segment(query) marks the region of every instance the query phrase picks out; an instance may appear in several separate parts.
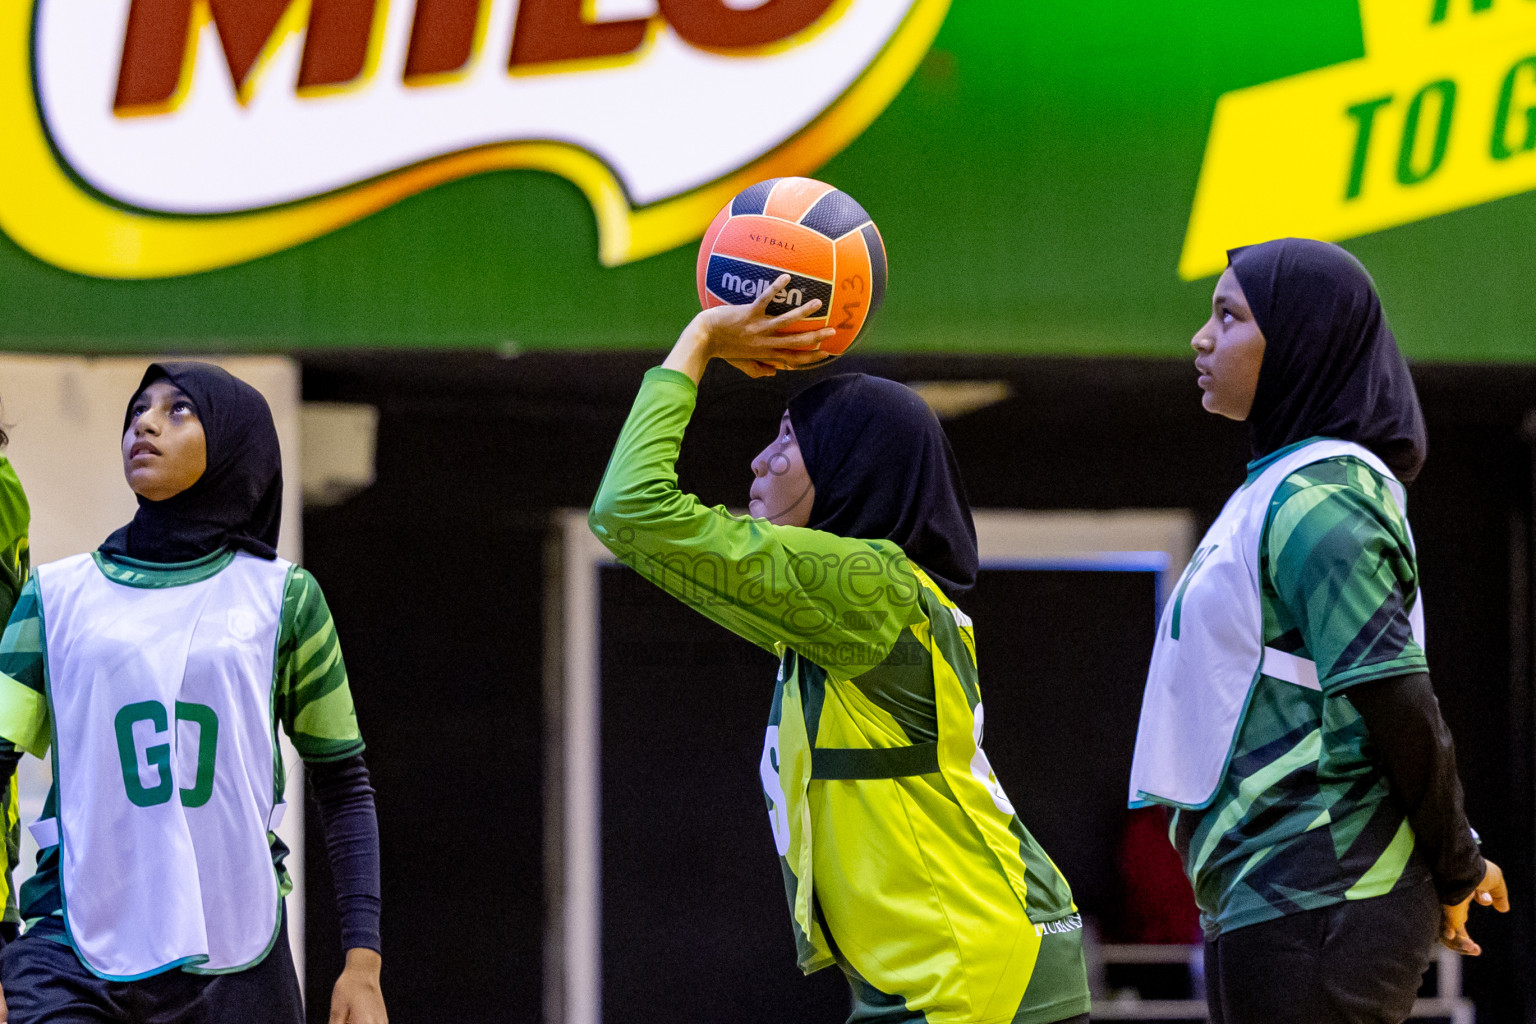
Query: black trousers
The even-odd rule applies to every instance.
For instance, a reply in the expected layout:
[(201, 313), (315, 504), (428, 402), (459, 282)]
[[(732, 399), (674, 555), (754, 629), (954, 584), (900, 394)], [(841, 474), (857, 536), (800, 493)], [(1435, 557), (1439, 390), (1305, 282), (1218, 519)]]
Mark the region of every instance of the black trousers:
[(287, 933), (285, 917), (274, 947), (260, 963), (242, 972), (208, 976), (173, 970), (136, 981), (112, 982), (95, 977), (79, 960), (73, 949), (40, 934), (28, 934), (6, 946), (0, 956), (0, 982), (9, 1011), (9, 1024), (303, 1024), (304, 1012)]
[(1345, 902), (1230, 931), (1205, 944), (1205, 968), (1210, 1018), (1213, 1024), (1399, 1024), (1409, 1016), (1424, 972), (1432, 957), (1440, 922), (1440, 906), (1433, 887), (1428, 882), (1375, 898)]

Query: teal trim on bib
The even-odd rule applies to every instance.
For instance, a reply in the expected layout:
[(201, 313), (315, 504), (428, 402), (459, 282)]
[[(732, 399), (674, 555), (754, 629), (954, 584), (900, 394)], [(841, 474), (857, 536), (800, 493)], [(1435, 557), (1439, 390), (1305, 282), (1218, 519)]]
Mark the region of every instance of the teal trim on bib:
[(182, 586), (203, 581), (216, 575), (232, 562), (236, 553), (234, 549), (226, 548), (201, 558), (183, 563), (151, 563), (123, 556), (108, 556), (99, 551), (92, 553), (92, 557), (100, 571), (115, 583), (136, 588), (153, 589)]
[(1244, 486), (1251, 482), (1269, 466), (1293, 451), (1319, 441), (1331, 439), (1321, 435), (1316, 435), (1293, 443), (1248, 463), (1246, 469), (1247, 475)]

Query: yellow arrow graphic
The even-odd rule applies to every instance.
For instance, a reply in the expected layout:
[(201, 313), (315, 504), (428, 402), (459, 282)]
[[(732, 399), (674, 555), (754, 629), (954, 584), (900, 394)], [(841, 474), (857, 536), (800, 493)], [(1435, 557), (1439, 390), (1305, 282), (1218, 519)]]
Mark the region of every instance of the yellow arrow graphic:
[(1360, 0), (1366, 52), (1364, 58), (1223, 95), (1217, 105), (1179, 265), (1180, 276), (1189, 281), (1222, 271), (1229, 247), (1285, 236), (1343, 240), (1536, 189), (1536, 0)]

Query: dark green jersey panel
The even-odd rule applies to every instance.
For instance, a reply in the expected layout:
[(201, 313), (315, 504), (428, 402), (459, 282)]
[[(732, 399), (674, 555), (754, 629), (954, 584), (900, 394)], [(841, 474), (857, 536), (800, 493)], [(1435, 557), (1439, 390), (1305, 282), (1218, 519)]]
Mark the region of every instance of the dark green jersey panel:
[[(1427, 869), (1413, 854), (1413, 833), (1390, 798), (1388, 781), (1374, 757), (1367, 728), (1344, 694), (1355, 683), (1428, 670), (1423, 651), (1413, 637), (1409, 616), (1418, 600), (1418, 580), (1411, 534), (1382, 477), (1358, 458), (1339, 457), (1309, 465), (1287, 477), (1272, 497), (1259, 550), (1264, 645), (1317, 663), (1318, 690), (1262, 674), (1254, 687), (1225, 778), (1205, 811), (1176, 811), (1171, 832), (1192, 881), (1208, 933), (1215, 933), (1346, 900), (1375, 896), (1428, 879)], [(1283, 454), (1284, 450), (1250, 467), (1250, 479)]]

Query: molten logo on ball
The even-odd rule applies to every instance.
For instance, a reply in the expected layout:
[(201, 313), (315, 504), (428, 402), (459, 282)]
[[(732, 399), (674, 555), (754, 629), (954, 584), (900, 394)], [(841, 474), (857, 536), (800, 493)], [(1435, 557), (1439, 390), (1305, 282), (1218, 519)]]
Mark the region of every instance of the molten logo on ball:
[[(721, 278), (722, 290), (735, 293), (750, 300), (758, 298), (772, 283), (765, 279), (744, 279), (732, 273), (722, 273)], [(806, 302), (801, 288), (786, 288), (780, 290), (771, 301), (793, 308)]]
[[(721, 302), (736, 304), (750, 303), (760, 296), (784, 270), (779, 268), (745, 261), (714, 253), (710, 259), (705, 274), (705, 291)], [(832, 282), (791, 272), (791, 281), (770, 299), (767, 310), (771, 315), (778, 315), (814, 299), (820, 299), (825, 307), (832, 294)]]
[(820, 302), (819, 308), (800, 321), (783, 329), (787, 334), (831, 326), (837, 332), (821, 344), (822, 350), (837, 356), (849, 348), (883, 300), (888, 267), (883, 241), (869, 214), (853, 198), (826, 183), (805, 177), (767, 179), (744, 190), (721, 210), (704, 235), (698, 257), (698, 289), (702, 306), (751, 303), (782, 274), (790, 275), (790, 282), (767, 303), (766, 312), (777, 316), (814, 299)]
[(37, 256), (73, 271), (112, 277), (164, 277), (226, 266), (298, 244), (443, 181), (492, 169), (531, 168), (558, 173), (581, 186), (598, 216), (600, 257), (609, 266), (639, 259), (696, 238), (722, 203), (753, 180), (818, 167), (858, 135), (905, 83), (942, 22), (949, 0), (538, 0), (10, 0), (0, 11), (0, 227)]

